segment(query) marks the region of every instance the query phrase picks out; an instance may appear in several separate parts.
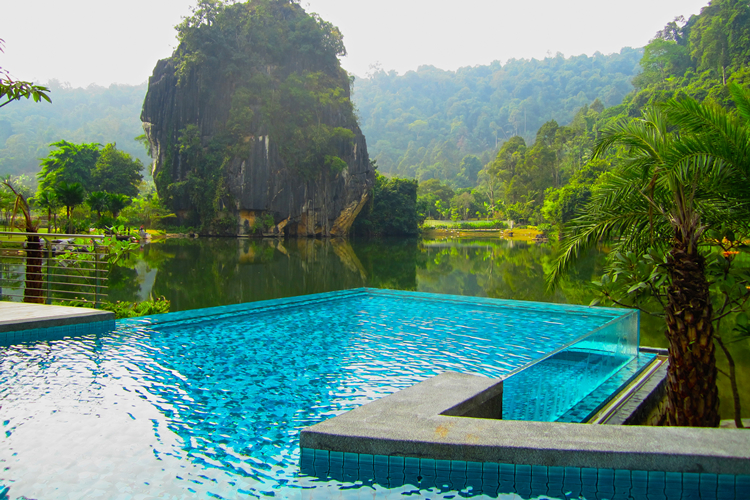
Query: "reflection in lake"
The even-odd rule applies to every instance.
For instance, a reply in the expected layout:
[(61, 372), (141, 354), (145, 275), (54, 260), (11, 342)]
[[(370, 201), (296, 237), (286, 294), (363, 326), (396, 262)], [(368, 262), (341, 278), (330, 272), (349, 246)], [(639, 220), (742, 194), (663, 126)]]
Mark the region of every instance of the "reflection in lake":
[[(112, 272), (110, 300), (143, 300), (151, 296), (164, 296), (171, 301), (174, 311), (323, 292), (364, 286), (525, 300), (584, 303), (591, 298), (582, 287), (564, 285), (552, 295), (546, 292), (544, 272), (551, 265), (552, 251), (550, 246), (503, 240), (424, 241), (404, 239), (359, 241), (300, 239), (296, 240), (263, 240), (205, 238), (196, 240), (175, 239), (147, 245)], [(580, 265), (579, 271), (570, 281), (590, 281), (597, 272), (601, 273), (602, 255), (594, 253)]]
[[(602, 275), (606, 257), (603, 252), (591, 251), (552, 294), (546, 290), (545, 275), (553, 265), (554, 251), (552, 245), (500, 239), (420, 240), (415, 239), (371, 240), (317, 240), (313, 239), (259, 240), (221, 238), (196, 239), (172, 239), (147, 245), (112, 271), (109, 301), (135, 301), (163, 295), (171, 301), (171, 310), (176, 311), (363, 287), (385, 288), (508, 299), (589, 304), (594, 296), (587, 284)], [(641, 345), (666, 347), (663, 320), (641, 314)], [(750, 401), (750, 388), (742, 382), (750, 377), (750, 341), (733, 346), (739, 369), (738, 375), (744, 402)], [(730, 418), (732, 409), (729, 384), (725, 377), (719, 377), (722, 418)], [(726, 364), (722, 354), (717, 353), (720, 369)]]

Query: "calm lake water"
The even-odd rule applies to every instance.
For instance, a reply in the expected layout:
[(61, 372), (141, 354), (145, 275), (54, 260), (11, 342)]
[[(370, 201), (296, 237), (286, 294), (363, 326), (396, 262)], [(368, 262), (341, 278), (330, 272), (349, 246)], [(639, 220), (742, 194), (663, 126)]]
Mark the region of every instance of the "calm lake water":
[[(495, 298), (581, 304), (588, 305), (595, 296), (588, 284), (602, 274), (605, 261), (604, 252), (591, 252), (553, 294), (546, 291), (545, 272), (552, 268), (554, 253), (553, 245), (498, 239), (477, 239), (421, 240), (413, 239), (332, 241), (303, 239), (281, 240), (255, 240), (223, 238), (194, 239), (170, 239), (147, 245), (111, 272), (110, 301), (134, 301), (163, 296), (171, 301), (171, 311), (177, 311), (362, 287), (385, 288)], [(746, 340), (732, 346), (738, 370), (744, 417), (750, 417), (750, 364), (750, 341)], [(641, 345), (667, 347), (662, 320), (641, 314)], [(719, 375), (722, 418), (732, 418), (733, 407), (728, 379)], [(727, 370), (724, 355), (716, 349), (720, 369)]]

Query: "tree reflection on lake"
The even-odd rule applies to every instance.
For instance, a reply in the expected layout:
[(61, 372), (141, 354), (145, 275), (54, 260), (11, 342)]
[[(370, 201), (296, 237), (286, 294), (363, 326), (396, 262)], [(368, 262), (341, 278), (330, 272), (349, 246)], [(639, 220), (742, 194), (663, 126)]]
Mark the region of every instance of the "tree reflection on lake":
[[(583, 304), (588, 305), (595, 296), (588, 283), (601, 276), (605, 262), (605, 251), (593, 251), (583, 258), (553, 294), (546, 290), (545, 275), (553, 264), (554, 250), (553, 245), (500, 239), (457, 239), (435, 240), (401, 239), (361, 240), (317, 240), (313, 239), (259, 240), (220, 238), (172, 239), (150, 244), (133, 254), (111, 273), (110, 301), (135, 301), (163, 295), (171, 301), (171, 311), (177, 311), (363, 287), (385, 288), (508, 299)], [(641, 314), (641, 345), (667, 347), (662, 320)], [(739, 381), (750, 375), (750, 341), (734, 346)], [(723, 418), (730, 418), (732, 406), (728, 381), (722, 376), (719, 381), (722, 398), (721, 410)], [(750, 388), (740, 387), (747, 408)], [(719, 367), (723, 369), (727, 362), (718, 354)]]

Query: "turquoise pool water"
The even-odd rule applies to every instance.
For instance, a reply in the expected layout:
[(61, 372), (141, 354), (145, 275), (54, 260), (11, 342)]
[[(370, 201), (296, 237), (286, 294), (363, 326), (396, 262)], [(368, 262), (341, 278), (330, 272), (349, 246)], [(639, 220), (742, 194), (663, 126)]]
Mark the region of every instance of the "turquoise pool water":
[[(402, 495), (415, 487), (365, 478), (349, 481), (328, 470), (319, 478), (310, 467), (301, 469), (298, 430), (450, 369), (500, 379), (543, 357), (554, 363), (588, 356), (600, 360), (596, 335), (623, 338), (616, 326), (631, 313), (627, 311), (383, 291), (361, 290), (186, 312), (118, 322), (115, 332), (9, 342), (0, 347), (0, 394), (2, 417), (0, 490), (8, 498), (227, 498), (274, 496), (282, 498), (330, 498), (333, 493), (341, 498)], [(467, 488), (425, 484), (422, 493), (435, 498), (452, 498)], [(497, 487), (494, 491), (466, 490), (462, 495), (499, 495)], [(602, 367), (598, 360), (586, 366)]]

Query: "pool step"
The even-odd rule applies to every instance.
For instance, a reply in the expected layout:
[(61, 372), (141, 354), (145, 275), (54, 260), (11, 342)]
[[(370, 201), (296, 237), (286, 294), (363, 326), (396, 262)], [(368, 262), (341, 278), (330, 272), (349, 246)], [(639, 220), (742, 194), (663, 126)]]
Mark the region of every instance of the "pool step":
[(665, 354), (660, 353), (619, 391), (590, 415), (584, 422), (592, 424), (605, 424), (616, 425), (645, 423), (642, 422), (653, 407), (657, 405), (663, 394), (668, 358)]

